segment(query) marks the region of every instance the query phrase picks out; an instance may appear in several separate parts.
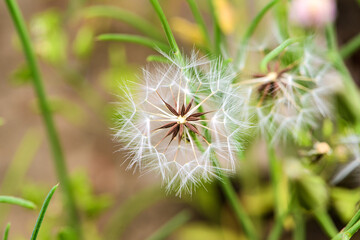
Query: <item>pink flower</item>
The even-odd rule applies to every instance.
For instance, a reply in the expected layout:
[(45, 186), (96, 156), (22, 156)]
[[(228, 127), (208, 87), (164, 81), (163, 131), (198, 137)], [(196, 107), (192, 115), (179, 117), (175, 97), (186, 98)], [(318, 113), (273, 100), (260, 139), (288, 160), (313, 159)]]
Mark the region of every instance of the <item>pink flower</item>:
[(321, 27), (335, 20), (336, 14), (336, 5), (334, 0), (293, 0), (291, 4), (290, 15), (290, 19), (296, 23), (304, 27)]

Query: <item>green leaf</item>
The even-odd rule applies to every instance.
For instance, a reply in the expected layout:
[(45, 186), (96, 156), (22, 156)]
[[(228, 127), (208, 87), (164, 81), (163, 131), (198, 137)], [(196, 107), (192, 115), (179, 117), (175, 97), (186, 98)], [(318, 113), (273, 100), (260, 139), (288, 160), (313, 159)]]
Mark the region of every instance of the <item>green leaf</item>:
[(8, 238), (9, 233), (11, 225), (12, 224), (8, 223), (5, 229), (3, 240), (7, 240)]
[(58, 186), (58, 184), (51, 189), (44, 202), (39, 215), (31, 237), (31, 240), (36, 240), (39, 232), (40, 230), (41, 225), (45, 216), (46, 211), (51, 200)]
[(36, 205), (32, 202), (24, 199), (11, 196), (0, 196), (0, 203), (3, 203), (17, 205), (25, 208), (32, 209), (36, 209)]

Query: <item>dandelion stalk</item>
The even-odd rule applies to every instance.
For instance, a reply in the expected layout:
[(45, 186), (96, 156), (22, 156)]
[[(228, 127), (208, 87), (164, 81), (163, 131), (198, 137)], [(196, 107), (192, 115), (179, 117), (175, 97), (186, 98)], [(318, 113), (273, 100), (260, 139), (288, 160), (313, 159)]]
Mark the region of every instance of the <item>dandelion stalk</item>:
[(254, 239), (258, 239), (255, 229), (251, 220), (245, 211), (243, 207), (239, 201), (238, 197), (233, 187), (232, 186), (230, 179), (220, 170), (220, 165), (216, 157), (213, 157), (212, 162), (213, 160), (213, 165), (218, 168), (217, 172), (221, 180), (221, 186), (224, 193), (229, 202), (229, 203), (233, 210), (237, 219), (237, 220), (241, 225), (242, 226), (245, 233), (248, 238), (254, 240)]
[(268, 140), (267, 147), (269, 160), (271, 177), (272, 184), (273, 188), (273, 192), (275, 205), (275, 226), (274, 230), (270, 236), (269, 235), (269, 240), (275, 240), (280, 238), (282, 230), (284, 220), (286, 215), (281, 213), (280, 211), (281, 205), (282, 204), (280, 198), (281, 194), (280, 189), (281, 171), (280, 164), (277, 158), (276, 157), (275, 151), (273, 147), (269, 141)]
[(306, 227), (305, 220), (303, 214), (302, 214), (300, 209), (296, 209), (294, 213), (294, 218), (295, 224), (293, 236), (294, 236), (294, 240), (304, 240), (306, 239), (306, 235), (305, 228)]
[(80, 221), (77, 214), (75, 201), (72, 189), (70, 183), (62, 150), (57, 132), (55, 127), (50, 108), (45, 92), (42, 80), (36, 59), (31, 43), (29, 35), (27, 31), (23, 17), (19, 8), (15, 0), (5, 0), (8, 9), (20, 39), (29, 68), (31, 70), (33, 87), (38, 98), (39, 107), (41, 111), (51, 148), (56, 171), (63, 188), (68, 210), (70, 225), (75, 227), (80, 237)]
[(360, 96), (358, 88), (354, 81), (345, 64), (338, 50), (336, 37), (335, 34), (335, 30), (333, 25), (328, 25), (326, 29), (326, 34), (328, 46), (330, 60), (336, 68), (340, 71), (343, 76), (343, 81), (345, 89), (342, 95), (359, 123), (360, 120), (360, 105), (358, 104), (360, 101)]
[(280, 0), (272, 0), (266, 5), (264, 7), (255, 17), (250, 24), (245, 33), (240, 43), (240, 46), (238, 50), (234, 64), (239, 70), (241, 67), (242, 62), (245, 55), (245, 50), (247, 46), (250, 39), (258, 25), (267, 12)]

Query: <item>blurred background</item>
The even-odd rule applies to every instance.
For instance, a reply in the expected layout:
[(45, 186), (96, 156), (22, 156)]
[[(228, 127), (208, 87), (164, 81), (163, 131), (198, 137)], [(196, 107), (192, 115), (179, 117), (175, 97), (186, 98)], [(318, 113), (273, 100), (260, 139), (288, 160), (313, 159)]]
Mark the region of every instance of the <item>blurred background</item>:
[[(184, 208), (192, 209), (193, 222), (172, 235), (171, 239), (239, 239), (235, 223), (229, 213), (216, 183), (190, 197), (177, 198), (161, 190), (160, 181), (152, 175), (141, 175), (137, 172), (126, 171), (123, 154), (117, 150), (121, 147), (112, 141), (112, 119), (116, 100), (117, 84), (124, 80), (136, 80), (141, 74), (141, 67), (145, 66), (147, 57), (155, 52), (141, 46), (116, 42), (101, 42), (96, 40), (96, 36), (102, 33), (139, 33), (128, 25), (110, 18), (92, 16), (84, 10), (93, 5), (108, 5), (128, 10), (141, 16), (161, 30), (159, 22), (148, 0), (119, 1), (109, 0), (74, 0), (70, 1), (42, 0), (32, 1), (18, 0), (29, 28), (38, 58), (62, 145), (86, 232), (86, 239), (122, 239), (131, 240), (144, 239)], [(18, 196), (34, 201), (39, 207), (50, 188), (58, 182), (42, 121), (30, 81), (29, 73), (12, 23), (3, 1), (0, 4), (0, 173), (0, 194)], [(160, 1), (183, 50), (188, 51), (198, 39), (188, 5), (182, 0)], [(31, 234), (38, 212), (14, 206), (0, 205), (0, 233), (7, 222), (12, 222), (11, 239), (28, 239)], [(360, 8), (356, 0), (340, 0), (338, 4), (338, 16), (336, 22), (340, 44), (344, 43), (360, 32)], [(41, 230), (39, 239), (54, 239), (66, 224), (60, 190), (56, 194), (48, 210), (45, 222)], [(266, 1), (239, 0), (232, 3), (236, 8), (230, 13), (241, 24), (229, 30), (241, 35), (246, 25)], [(360, 52), (346, 61), (355, 79), (360, 83)], [(206, 19), (210, 15), (205, 0), (199, 0), (198, 4)], [(327, 239), (320, 231), (312, 231), (311, 235), (311, 239)], [(270, 208), (265, 205), (262, 213), (272, 214)], [(262, 199), (270, 198), (265, 193)], [(217, 196), (209, 200), (208, 196)]]

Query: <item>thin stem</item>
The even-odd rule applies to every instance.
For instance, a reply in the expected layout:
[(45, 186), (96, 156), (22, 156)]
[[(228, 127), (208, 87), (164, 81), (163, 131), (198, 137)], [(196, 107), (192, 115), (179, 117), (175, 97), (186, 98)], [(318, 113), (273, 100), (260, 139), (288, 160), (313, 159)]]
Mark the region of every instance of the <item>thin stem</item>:
[(280, 238), (283, 225), (283, 222), (285, 218), (285, 213), (281, 213), (281, 205), (282, 205), (280, 197), (281, 195), (280, 188), (281, 172), (281, 168), (280, 163), (276, 157), (275, 149), (274, 148), (270, 142), (268, 140), (267, 147), (268, 154), (269, 160), (271, 179), (273, 188), (273, 193), (275, 205), (275, 223), (276, 223), (274, 232), (270, 235), (269, 239), (274, 240), (278, 239)]
[(182, 226), (191, 219), (191, 215), (189, 211), (185, 210), (183, 210), (171, 219), (153, 234), (147, 239), (150, 240), (160, 240), (167, 239), (168, 235), (169, 236), (180, 227)]
[(222, 34), (219, 23), (214, 4), (213, 0), (208, 0), (209, 5), (210, 7), (210, 11), (212, 18), (213, 22), (214, 36), (214, 51), (216, 55), (219, 55), (221, 52), (221, 44)]
[(276, 240), (280, 239), (283, 231), (283, 224), (285, 219), (287, 215), (288, 214), (284, 214), (280, 217), (276, 217), (275, 220), (275, 224), (272, 229), (268, 237), (268, 240)]
[(159, 0), (150, 0), (150, 1), (153, 6), (160, 20), (164, 30), (169, 43), (175, 54), (175, 55), (179, 55), (180, 53), (180, 51), (177, 44), (175, 39), (168, 22), (164, 13), (158, 1)]
[(344, 231), (346, 231), (351, 228), (354, 224), (360, 220), (360, 209), (352, 218), (348, 223), (343, 230)]
[(277, 4), (275, 8), (275, 16), (277, 23), (281, 39), (283, 41), (289, 38), (288, 27), (288, 0), (279, 0), (282, 2), (278, 4)]
[(343, 76), (343, 82), (345, 90), (343, 91), (342, 96), (348, 105), (355, 117), (358, 122), (360, 122), (360, 104), (358, 104), (360, 101), (360, 96), (358, 88), (354, 81), (338, 51), (337, 43), (335, 34), (335, 30), (333, 25), (329, 25), (326, 29), (326, 34), (328, 46), (330, 60), (333, 64), (336, 69), (338, 69)]
[(266, 55), (261, 62), (260, 66), (261, 70), (261, 71), (265, 72), (267, 70), (267, 66), (269, 62), (275, 58), (283, 51), (289, 46), (302, 40), (304, 38), (291, 38), (286, 40), (273, 50)]
[(240, 69), (241, 67), (242, 62), (246, 52), (246, 48), (250, 39), (258, 25), (267, 12), (280, 0), (272, 0), (266, 5), (264, 7), (255, 17), (250, 24), (245, 33), (245, 34), (241, 40), (239, 49), (238, 50), (234, 64), (237, 69)]
[(350, 41), (343, 46), (340, 50), (340, 54), (343, 59), (345, 59), (349, 57), (353, 54), (360, 49), (360, 34), (359, 34)]
[(8, 9), (20, 39), (29, 68), (31, 70), (33, 86), (38, 99), (39, 108), (40, 108), (50, 144), (57, 174), (64, 191), (64, 195), (66, 199), (68, 214), (69, 212), (69, 217), (70, 225), (75, 227), (80, 238), (81, 234), (80, 227), (80, 220), (77, 214), (75, 200), (68, 175), (64, 158), (57, 132), (55, 128), (49, 104), (45, 92), (38, 66), (28, 33), (20, 10), (15, 0), (5, 0)]
[(258, 239), (258, 237), (252, 222), (250, 218), (245, 211), (242, 205), (239, 201), (238, 197), (231, 183), (229, 178), (220, 170), (220, 165), (218, 161), (215, 156), (214, 156), (212, 160), (213, 165), (217, 168), (217, 173), (221, 180), (221, 185), (222, 189), (232, 208), (238, 221), (241, 225), (242, 226), (245, 233), (248, 237), (250, 239)]
[(315, 217), (320, 225), (323, 229), (326, 234), (331, 238), (335, 237), (338, 233), (338, 231), (331, 218), (328, 214), (324, 209), (317, 209), (319, 210), (315, 210), (314, 213)]
[(302, 214), (300, 209), (296, 209), (294, 213), (294, 217), (295, 225), (293, 235), (294, 233), (293, 238), (295, 240), (305, 240), (306, 238), (306, 233), (305, 229), (306, 227), (305, 220), (303, 214)]
[(24, 199), (10, 196), (0, 196), (0, 203), (4, 203), (16, 205), (26, 208), (31, 209), (36, 209), (36, 205), (32, 202)]
[(202, 17), (198, 7), (195, 1), (196, 0), (187, 0), (187, 2), (190, 8), (196, 22), (200, 29), (202, 33), (207, 47), (210, 47), (211, 45), (210, 36), (207, 29), (204, 19)]
[(161, 42), (152, 39), (134, 35), (126, 34), (103, 34), (97, 37), (97, 39), (101, 41), (118, 41), (134, 43), (142, 45), (151, 48), (155, 50), (160, 50), (168, 54), (170, 50), (169, 46)]

